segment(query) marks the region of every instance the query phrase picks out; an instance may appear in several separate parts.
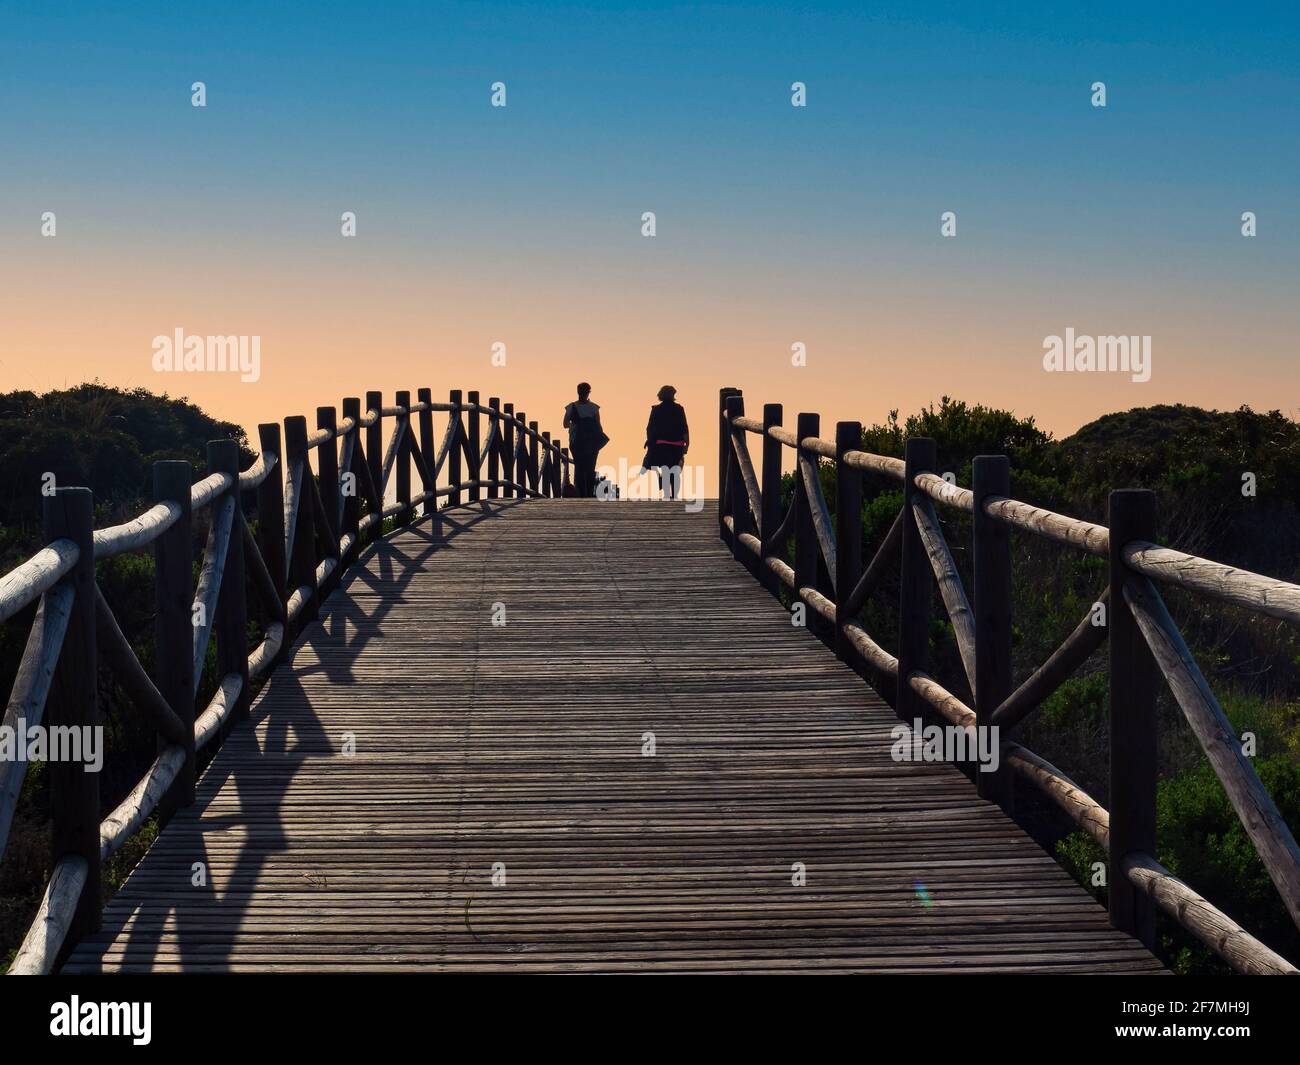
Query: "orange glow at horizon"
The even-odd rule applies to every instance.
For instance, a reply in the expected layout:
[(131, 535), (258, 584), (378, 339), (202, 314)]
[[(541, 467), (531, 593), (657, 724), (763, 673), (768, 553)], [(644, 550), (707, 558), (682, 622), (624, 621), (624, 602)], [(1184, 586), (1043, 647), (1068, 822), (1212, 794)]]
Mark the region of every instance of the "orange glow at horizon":
[[(423, 278), (415, 270), (380, 267), (358, 272), (340, 253), (304, 272), (270, 259), (241, 267), (231, 251), (203, 270), (143, 258), (112, 264), (97, 256), (80, 257), (60, 235), (57, 251), (0, 266), (0, 284), (7, 292), (5, 347), (0, 356), (3, 389), (50, 390), (89, 380), (185, 396), (211, 414), (243, 425), (255, 443), (257, 423), (300, 413), (314, 426), (315, 408), (378, 388), (390, 404), (395, 390), (429, 387), (441, 402), (452, 387), (500, 397), (561, 438), (562, 413), (579, 380), (591, 381), (611, 443), (600, 456), (601, 466), (636, 468), (641, 463), (645, 421), (660, 385), (673, 384), (690, 418), (693, 445), (687, 463), (703, 466), (705, 495), (716, 494), (718, 388), (742, 387), (750, 416), (759, 417), (764, 402), (782, 402), (788, 426), (801, 410), (820, 412), (823, 437), (832, 438), (838, 418), (882, 423), (892, 408), (906, 415), (945, 396), (1013, 410), (1060, 436), (1106, 412), (1173, 401), (1218, 408), (1278, 406), (1276, 382), (1288, 360), (1287, 322), (1227, 315), (1211, 300), (1197, 307), (1170, 299), (1128, 315), (1113, 294), (1052, 297), (1044, 285), (1034, 303), (998, 305), (989, 299), (990, 282), (938, 276), (924, 296), (871, 292), (871, 277), (841, 291), (785, 296), (785, 277), (754, 272), (735, 283), (692, 268), (655, 276), (650, 283), (546, 275), (530, 262), (488, 284), (480, 267)], [(1048, 374), (1041, 367), (1043, 337), (1066, 328), (1106, 335), (1135, 320), (1154, 336), (1153, 380), (1142, 385), (1116, 374)], [(261, 336), (260, 379), (246, 384), (234, 374), (154, 372), (152, 338), (178, 328), (190, 334)], [(807, 366), (791, 366), (791, 344), (807, 345)], [(507, 344), (507, 366), (491, 365), (492, 344)]]

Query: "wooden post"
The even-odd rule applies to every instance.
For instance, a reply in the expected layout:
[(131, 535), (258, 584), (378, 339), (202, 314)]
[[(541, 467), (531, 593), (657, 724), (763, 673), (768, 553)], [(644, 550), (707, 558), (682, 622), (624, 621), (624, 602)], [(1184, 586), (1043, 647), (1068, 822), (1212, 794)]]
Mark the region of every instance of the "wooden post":
[[(154, 540), (155, 582), (155, 680), (157, 689), (186, 728), (188, 740), (185, 764), (157, 808), (164, 824), (177, 809), (190, 805), (194, 800), (195, 762), (192, 728), (195, 719), (194, 628), (192, 611), (194, 590), (191, 496), (192, 469), (189, 463), (180, 459), (156, 462), (153, 467), (153, 502), (173, 502), (181, 508), (180, 518)], [(160, 738), (158, 746), (161, 751), (167, 742)]]
[(559, 494), (563, 497), (567, 496), (571, 483), (571, 457), (568, 447), (560, 447), (562, 481)]
[(315, 580), (316, 550), (313, 508), (311, 504), (309, 479), (313, 476), (307, 444), (306, 419), (301, 416), (290, 416), (285, 419), (286, 454), (290, 471), (300, 460), (302, 471), (302, 482), (296, 501), (295, 532), (293, 542), (289, 547), (288, 566), (288, 584), (290, 596), (301, 587), (309, 589), (308, 600), (296, 621), (292, 633), (286, 632), (286, 644), (292, 641), (293, 635), (316, 617), (319, 603)]
[[(762, 560), (772, 555), (767, 542), (781, 524), (782, 480), (782, 443), (769, 436), (767, 430), (782, 424), (783, 408), (779, 403), (764, 404), (763, 413), (764, 434), (762, 439), (760, 536), (763, 542)], [(775, 595), (779, 595), (783, 587), (778, 576), (764, 564), (760, 563), (759, 573), (762, 583)]]
[(542, 447), (546, 466), (545, 473), (541, 487), (544, 495), (548, 497), (553, 497), (554, 475), (554, 450), (551, 440), (551, 433), (545, 430), (542, 434)]
[(504, 498), (514, 498), (518, 496), (517, 490), (508, 485), (515, 480), (514, 450), (516, 437), (515, 432), (515, 419), (513, 403), (506, 403), (503, 408), (505, 417), (501, 423), (502, 455), (502, 479), (508, 483), (502, 493)]
[[(468, 475), (472, 483), (482, 480), (481, 459), (481, 417), (477, 409), (468, 411), (467, 418), (468, 432), (467, 436), (470, 455)], [(481, 500), (481, 488), (476, 484), (472, 484), (468, 491), (468, 501), (472, 503)], [(479, 391), (468, 391), (467, 401), (470, 406), (477, 408), (480, 400)]]
[(843, 626), (852, 619), (841, 607), (857, 584), (862, 574), (862, 536), (863, 532), (862, 509), (862, 472), (844, 461), (845, 452), (862, 449), (862, 429), (860, 421), (839, 421), (836, 426), (836, 506), (835, 517), (836, 539), (836, 571), (835, 576), (836, 600), (835, 651), (842, 660), (857, 667), (858, 656), (843, 632)]
[(447, 461), (449, 486), (452, 490), (447, 499), (447, 506), (459, 506), (462, 500), (461, 492), (462, 474), (461, 437), (464, 431), (460, 408), (462, 403), (462, 390), (454, 389), (449, 391), (449, 402), (456, 408), (448, 415), (457, 421), (456, 434), (449, 446)]
[[(975, 634), (976, 686), (974, 706), (978, 729), (990, 728), (992, 714), (1012, 692), (1011, 652), (1012, 648), (1012, 567), (1010, 530), (1007, 525), (992, 518), (985, 512), (984, 503), (990, 496), (1010, 496), (1009, 458), (1001, 455), (977, 456), (973, 461), (973, 578)], [(1010, 806), (1012, 774), (1000, 764), (995, 773), (976, 772), (977, 791), (981, 797)]]
[[(818, 437), (820, 433), (820, 418), (817, 413), (798, 413), (796, 424), (796, 439), (800, 446), (796, 449), (794, 504), (797, 508), (794, 528), (795, 550), (795, 602), (802, 602), (799, 590), (805, 587), (818, 588), (819, 547), (812, 512), (812, 504), (803, 479), (801, 459), (805, 456), (801, 441), (809, 437)], [(805, 604), (805, 614), (808, 630), (824, 638), (827, 634), (827, 628), (816, 611)]]
[(373, 424), (366, 427), (365, 446), (366, 461), (378, 499), (374, 501), (374, 512), (376, 519), (369, 529), (365, 541), (369, 543), (381, 537), (383, 532), (383, 522), (380, 516), (384, 508), (385, 488), (382, 478), (384, 451), (382, 420), (382, 393), (378, 391), (367, 391), (365, 397), (366, 411), (375, 411), (375, 419)]
[[(528, 472), (529, 461), (527, 427), (527, 417), (524, 411), (517, 411), (515, 416), (517, 422), (516, 431), (522, 444), (522, 454), (516, 463), (515, 472), (515, 479), (517, 483), (527, 486), (530, 482)], [(528, 491), (518, 491), (519, 498), (528, 498)]]
[(286, 598), (287, 568), (286, 563), (283, 491), (288, 467), (281, 444), (281, 427), (274, 423), (259, 424), (259, 441), (263, 453), (277, 455), (277, 463), (263, 480), (257, 491), (258, 534), (257, 539), (259, 550), (283, 605)]
[[(74, 594), (69, 619), (49, 689), (44, 722), (48, 730), (68, 726), (84, 736), (87, 730), (101, 730), (97, 696), (96, 612), (92, 492), (86, 488), (59, 488), (42, 502), (45, 540), (70, 539), (79, 549), (78, 561), (62, 581)], [(99, 929), (101, 917), (100, 806), (99, 773), (87, 771), (87, 763), (63, 759), (47, 762), (49, 810), (52, 831), (51, 856), (55, 861), (66, 855), (77, 855), (87, 862), (87, 875), (67, 937), (67, 943)], [(182, 635), (186, 638), (185, 659), (190, 659), (188, 609)], [(188, 504), (188, 464), (179, 463), (186, 471), (186, 499)]]
[(735, 510), (735, 500), (728, 505), (728, 471), (731, 465), (731, 448), (728, 434), (729, 426), (726, 420), (727, 401), (730, 396), (740, 394), (740, 389), (733, 387), (722, 387), (719, 392), (719, 462), (717, 488), (719, 503), (719, 535), (730, 547), (731, 543), (731, 535), (725, 524), (725, 518)]
[(731, 543), (733, 558), (753, 571), (755, 560), (739, 538), (742, 533), (755, 533), (756, 526), (749, 504), (748, 496), (739, 462), (735, 459), (733, 439), (734, 433), (745, 431), (731, 428), (733, 421), (744, 416), (744, 399), (740, 390), (736, 390), (726, 398), (724, 410), (727, 423), (726, 443), (731, 454), (727, 468), (730, 472), (727, 489), (734, 532)]
[(528, 423), (531, 432), (529, 437), (528, 446), (530, 477), (529, 484), (538, 492), (544, 495), (544, 486), (540, 482), (539, 450), (540, 446), (538, 436), (538, 424), (535, 420)]
[(909, 726), (914, 719), (923, 718), (926, 711), (924, 701), (910, 689), (908, 679), (913, 672), (927, 670), (933, 588), (933, 571), (912, 510), (912, 502), (921, 496), (914, 479), (921, 472), (933, 472), (937, 462), (935, 441), (927, 438), (911, 438), (906, 441), (903, 513), (903, 531), (901, 551), (899, 661), (895, 711)]
[(234, 480), (231, 489), (212, 502), (212, 514), (228, 498), (232, 498), (237, 512), (227, 549), (212, 630), (217, 642), (216, 653), (219, 684), (227, 675), (238, 675), (242, 682), (240, 694), (222, 728), (222, 735), (227, 734), (234, 723), (247, 716), (251, 701), (248, 667), (247, 624), (244, 542), (239, 532), (241, 497), (238, 480), (240, 459), (238, 446), (234, 440), (210, 441), (207, 446), (208, 472), (230, 474)]
[[(488, 455), (487, 478), (490, 482), (496, 482), (500, 480), (500, 466), (499, 455), (501, 435), (503, 426), (499, 417), (501, 405), (500, 397), (489, 397), (488, 406), (495, 414), (491, 419), (488, 427), (487, 434), (491, 439), (494, 429), (497, 434), (495, 438), (496, 442), (490, 450)], [(487, 489), (487, 498), (496, 499), (500, 497), (500, 489), (494, 484)]]
[[(425, 409), (419, 413), (419, 448), (426, 468), (433, 476), (436, 457), (436, 449), (433, 437), (433, 410)], [(437, 508), (437, 497), (430, 497), (424, 501), (422, 512), (424, 516), (434, 515)], [(417, 401), (422, 404), (432, 404), (432, 393), (430, 388), (420, 388), (417, 392)], [(422, 492), (436, 490), (436, 474), (432, 482), (422, 487)]]
[[(348, 474), (348, 491), (342, 493), (343, 506), (342, 535), (351, 535), (353, 545), (347, 556), (355, 557), (359, 546), (358, 530), (361, 510), (360, 503), (360, 479), (350, 467), (342, 472)], [(355, 426), (345, 439), (351, 438), (354, 446), (352, 452), (355, 462), (356, 450), (356, 442), (360, 440), (360, 412), (361, 405), (359, 397), (349, 397), (342, 400), (341, 408), (344, 419), (352, 418)], [(341, 562), (340, 567), (351, 559), (345, 557)]]
[(395, 431), (401, 431), (400, 443), (397, 448), (394, 461), (395, 492), (396, 500), (402, 507), (395, 516), (395, 525), (404, 526), (411, 524), (414, 509), (410, 506), (411, 496), (411, 461), (409, 452), (413, 446), (412, 439), (412, 427), (410, 418), (411, 394), (409, 390), (395, 392), (395, 401), (397, 406), (404, 409), (405, 413), (398, 415), (395, 424)]
[(1155, 940), (1155, 907), (1150, 898), (1135, 888), (1123, 872), (1123, 858), (1132, 853), (1156, 855), (1157, 693), (1161, 674), (1122, 592), (1129, 570), (1123, 559), (1123, 547), (1135, 540), (1156, 542), (1156, 500), (1153, 492), (1144, 490), (1117, 490), (1109, 495), (1109, 572), (1110, 576), (1109, 635), (1110, 833), (1107, 878), (1110, 922), (1116, 928), (1129, 933), (1151, 948)]
[[(336, 437), (317, 446), (318, 485), (327, 525), (336, 544), (341, 534), (341, 525), (339, 516), (340, 499), (338, 442)], [(332, 406), (319, 406), (317, 410), (317, 428), (337, 432), (336, 409)], [(342, 574), (341, 555), (334, 555), (337, 564), (326, 585), (321, 591), (322, 596), (338, 584)]]

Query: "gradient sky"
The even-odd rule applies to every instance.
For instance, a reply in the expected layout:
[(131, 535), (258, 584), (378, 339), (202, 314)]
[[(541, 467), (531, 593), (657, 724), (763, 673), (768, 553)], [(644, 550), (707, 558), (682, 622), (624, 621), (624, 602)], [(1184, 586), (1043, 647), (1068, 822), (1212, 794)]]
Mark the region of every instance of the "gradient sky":
[[(576, 380), (591, 380), (612, 440), (601, 461), (639, 460), (645, 412), (660, 384), (676, 384), (698, 440), (690, 459), (714, 469), (717, 388), (740, 385), (753, 412), (766, 400), (822, 413), (825, 437), (837, 417), (876, 421), (948, 395), (1013, 409), (1061, 435), (1106, 411), (1164, 401), (1295, 410), (1295, 337), (1300, 334), (1300, 16), (1294, 6), (1164, 4), (766, 5), (384, 4), (381, 13), (341, 4), (30, 4), (5, 2), (0, 20), (0, 390), (56, 388), (88, 379), (184, 394), (213, 413), (252, 426), (370, 390), (472, 388), (513, 401), (554, 431)], [(1047, 375), (1041, 368), (1043, 338), (1064, 331), (1152, 335), (1154, 377)], [(179, 327), (193, 333), (261, 335), (261, 380), (154, 373), (150, 341)], [(957, 237), (939, 236), (940, 212), (958, 212)], [(507, 83), (509, 107), (489, 107), (489, 85)], [(357, 212), (359, 236), (340, 236), (341, 212)], [(40, 236), (41, 212), (57, 212), (58, 237)], [(190, 84), (207, 83), (208, 107), (190, 107)], [(789, 106), (794, 80), (808, 84), (808, 107)], [(657, 212), (658, 236), (640, 236), (641, 212)], [(1257, 212), (1259, 237), (1239, 235), (1245, 210)], [(508, 366), (490, 367), (492, 342), (508, 344)], [(1090, 106), (1090, 85), (1106, 82), (1108, 107)], [(807, 344), (808, 366), (789, 365), (794, 341)]]

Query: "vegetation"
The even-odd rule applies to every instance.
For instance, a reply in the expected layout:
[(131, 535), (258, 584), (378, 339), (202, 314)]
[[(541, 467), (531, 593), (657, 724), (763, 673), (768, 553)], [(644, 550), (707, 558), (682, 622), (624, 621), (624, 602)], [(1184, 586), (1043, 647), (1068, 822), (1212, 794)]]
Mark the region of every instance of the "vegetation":
[[(245, 446), (244, 431), (235, 424), (215, 420), (187, 401), (90, 383), (40, 396), (27, 391), (0, 394), (0, 467), (10, 472), (0, 497), (0, 572), (6, 572), (30, 556), (41, 544), (41, 489), (51, 473), (56, 485), (90, 486), (95, 494), (97, 528), (132, 518), (152, 504), (151, 465), (161, 459), (189, 460), (197, 475), (206, 471), (206, 443), (213, 439), (233, 439)], [(43, 763), (31, 764), (0, 868), (0, 960), (7, 965), (31, 922), (52, 866), (48, 826), (48, 797)], [(156, 732), (121, 694), (107, 669), (100, 669), (97, 695), (105, 726), (106, 759), (101, 775), (102, 805), (107, 810), (120, 801), (142, 776), (156, 753)], [(154, 577), (151, 553), (121, 555), (97, 565), (97, 580), (146, 671), (153, 672)], [(34, 605), (0, 628), (0, 692), (10, 693), (35, 611)], [(152, 822), (115, 856), (103, 879), (107, 896), (116, 890), (157, 831)], [(206, 700), (215, 687), (215, 641), (210, 646), (199, 695)], [(200, 558), (207, 530), (202, 516), (195, 516), (195, 557)], [(245, 465), (253, 456), (244, 446)]]
[[(1161, 543), (1288, 580), (1300, 582), (1300, 425), (1278, 412), (1220, 411), (1165, 405), (1106, 415), (1059, 442), (1036, 426), (1032, 418), (946, 398), (902, 421), (894, 410), (885, 423), (864, 428), (863, 449), (900, 458), (909, 435), (935, 439), (940, 470), (969, 486), (972, 460), (983, 453), (1010, 456), (1014, 497), (1080, 518), (1105, 523), (1107, 495), (1112, 488), (1138, 486), (1157, 492)], [(1160, 751), (1158, 859), (1260, 938), (1291, 960), (1300, 960), (1300, 936), (1176, 704), (1165, 691), (1158, 704)], [(1255, 735), (1256, 768), (1289, 825), (1300, 829), (1300, 634), (1283, 624), (1163, 588), (1167, 603), (1238, 733)], [(1098, 598), (1106, 583), (1105, 561), (1034, 537), (1013, 536), (1014, 605), (1013, 664), (1017, 683), (1042, 664)], [(1012, 735), (1062, 768), (1103, 804), (1108, 802), (1107, 675), (1104, 647)], [(1017, 815), (1081, 882), (1104, 897), (1104, 886), (1093, 886), (1093, 864), (1106, 858), (1087, 836), (1074, 831), (1048, 804), (1022, 803)], [(898, 483), (869, 475), (864, 498), (864, 560), (872, 557), (902, 505)], [(1224, 972), (1227, 968), (1182, 929), (1162, 921), (1161, 948), (1165, 961), (1180, 972)], [(951, 626), (936, 595), (931, 640), (938, 675), (957, 695), (970, 699)], [(863, 609), (864, 626), (883, 646), (897, 647), (897, 572)], [(969, 516), (939, 507), (945, 533), (967, 588), (971, 588)], [(823, 463), (820, 476), (829, 507), (835, 510), (834, 468)], [(793, 479), (785, 478), (786, 504), (793, 492)]]
[[(1103, 523), (1108, 490), (1138, 484), (1159, 494), (1160, 538), (1190, 551), (1293, 581), (1300, 580), (1300, 425), (1280, 414), (1160, 406), (1107, 415), (1058, 442), (1027, 417), (947, 399), (902, 420), (897, 413), (863, 431), (865, 449), (901, 457), (907, 436), (931, 436), (937, 443), (940, 468), (968, 485), (974, 456), (1001, 453), (1011, 457), (1013, 492), (1020, 499)], [(24, 391), (0, 396), (0, 461), (11, 474), (0, 494), (0, 573), (13, 567), (40, 545), (41, 478), (93, 487), (100, 527), (133, 516), (149, 505), (152, 462), (180, 457), (202, 472), (207, 440), (244, 438), (238, 426), (212, 419), (187, 401), (88, 384), (40, 396)], [(1300, 938), (1177, 707), (1165, 696), (1160, 703), (1159, 859), (1267, 943), (1294, 960), (1300, 959)], [(1300, 828), (1300, 638), (1287, 626), (1170, 593), (1169, 606), (1238, 731), (1256, 736), (1256, 768), (1289, 824)], [(1014, 664), (1017, 680), (1042, 663), (1098, 597), (1106, 579), (1103, 561), (1035, 538), (1015, 536)], [(1105, 649), (1016, 729), (1016, 738), (1062, 767), (1103, 803), (1108, 801)], [(50, 870), (45, 772), (39, 764), (31, 766), (0, 873), (0, 959), (12, 954), (29, 923)], [(105, 807), (117, 803), (145, 770), (155, 751), (154, 732), (101, 671), (98, 693), (107, 728), (108, 757), (101, 782)], [(147, 552), (101, 562), (97, 578), (146, 671), (153, 668), (153, 562)], [(1092, 884), (1092, 867), (1105, 856), (1049, 809), (1025, 803), (1031, 829), (1088, 888), (1104, 896), (1104, 886)], [(868, 476), (864, 504), (864, 558), (873, 554), (902, 504), (896, 483)], [(1224, 971), (1209, 952), (1175, 927), (1161, 925), (1165, 960), (1182, 972)], [(897, 585), (885, 585), (863, 611), (866, 628), (885, 646), (897, 646)], [(950, 626), (937, 620), (931, 632), (936, 671), (958, 694), (969, 698)], [(0, 627), (0, 689), (10, 691), (34, 609)], [(106, 870), (106, 892), (115, 891), (158, 829), (151, 821)], [(967, 517), (941, 508), (945, 531), (969, 588), (969, 529)], [(834, 478), (826, 465), (821, 474), (829, 506), (835, 507)], [(203, 700), (213, 688), (212, 646), (201, 692)], [(195, 555), (200, 556), (207, 527), (196, 521)], [(1254, 495), (1242, 492), (1245, 474), (1253, 475)]]

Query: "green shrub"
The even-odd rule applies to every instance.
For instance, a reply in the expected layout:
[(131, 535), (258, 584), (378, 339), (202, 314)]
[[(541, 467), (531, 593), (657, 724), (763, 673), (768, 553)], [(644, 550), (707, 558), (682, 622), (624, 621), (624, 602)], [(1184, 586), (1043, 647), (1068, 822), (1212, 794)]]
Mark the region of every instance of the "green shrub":
[[(1212, 767), (1205, 765), (1159, 784), (1157, 802), (1157, 840), (1160, 860), (1173, 872), (1275, 950), (1292, 959), (1300, 957), (1300, 936)], [(1285, 820), (1292, 826), (1300, 825), (1300, 764), (1282, 756), (1258, 761), (1255, 769)]]
[[(1300, 958), (1300, 937), (1280, 896), (1211, 767), (1204, 764), (1177, 777), (1159, 782), (1157, 794), (1157, 851), (1161, 863), (1266, 944), (1289, 959)], [(1174, 971), (1184, 974), (1223, 973), (1231, 970), (1212, 951), (1170, 920), (1161, 920), (1158, 952)], [(1286, 822), (1300, 825), (1300, 764), (1283, 757), (1259, 761), (1255, 768)], [(1058, 861), (1083, 886), (1105, 903), (1106, 889), (1093, 884), (1093, 863), (1107, 861), (1107, 854), (1086, 834), (1077, 830), (1060, 840), (1054, 849)]]

